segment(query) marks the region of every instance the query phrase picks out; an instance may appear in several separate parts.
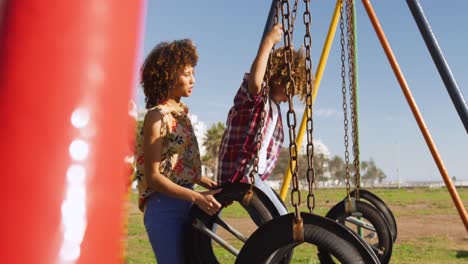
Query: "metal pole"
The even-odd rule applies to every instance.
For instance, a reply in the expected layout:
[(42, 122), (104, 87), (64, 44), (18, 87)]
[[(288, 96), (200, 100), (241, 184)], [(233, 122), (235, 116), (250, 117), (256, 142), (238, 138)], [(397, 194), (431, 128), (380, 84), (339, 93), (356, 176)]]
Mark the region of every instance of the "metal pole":
[(219, 225), (223, 227), (229, 232), (240, 240), (245, 243), (246, 242), (248, 238), (246, 237), (241, 233), (229, 225), (220, 218), (217, 216), (215, 220), (215, 222)]
[(122, 213), (124, 200), (129, 186), (123, 157), (130, 153), (128, 142), (131, 133), (128, 115), (128, 104), (138, 76), (138, 55), (142, 39), (146, 1), (85, 0), (81, 1), (23, 0), (19, 1), (0, 1), (0, 115), (2, 119), (0, 136), (2, 175), (15, 175), (2, 177), (2, 216), (0, 220), (0, 255), (3, 263), (65, 263), (69, 264), (114, 263), (123, 262), (122, 242), (125, 220)]
[(193, 223), (192, 224), (193, 227), (197, 229), (204, 234), (209, 237), (216, 241), (218, 243), (233, 255), (238, 257), (239, 251), (215, 233), (213, 232), (204, 225), (199, 219), (195, 219)]
[(418, 27), (435, 64), (447, 90), (462, 122), (468, 134), (468, 107), (459, 89), (455, 79), (446, 60), (445, 59), (443, 54), (427, 19), (418, 0), (408, 0), (406, 1)]
[(274, 25), (274, 19), (276, 6), (278, 2), (278, 0), (272, 0), (268, 16), (264, 29), (261, 40), (263, 41), (263, 40), (268, 32), (271, 30)]
[(452, 182), (450, 177), (430, 134), (423, 118), (413, 97), (405, 78), (400, 68), (378, 19), (369, 0), (362, 0), (362, 2), (370, 19), (376, 33), (397, 79), (419, 127), (442, 177), (450, 194), (467, 231), (468, 231), (468, 215), (466, 211), (455, 187)]

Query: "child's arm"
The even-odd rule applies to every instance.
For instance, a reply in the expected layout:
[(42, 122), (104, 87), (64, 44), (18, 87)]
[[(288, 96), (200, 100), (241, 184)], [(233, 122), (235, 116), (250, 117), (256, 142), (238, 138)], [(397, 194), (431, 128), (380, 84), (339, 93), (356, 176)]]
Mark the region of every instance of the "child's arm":
[(262, 84), (266, 70), (269, 54), (273, 46), (281, 40), (283, 34), (283, 30), (281, 25), (277, 23), (272, 29), (265, 37), (261, 43), (256, 57), (252, 64), (250, 71), (250, 77), (248, 86), (249, 94), (256, 95), (260, 93), (262, 88)]

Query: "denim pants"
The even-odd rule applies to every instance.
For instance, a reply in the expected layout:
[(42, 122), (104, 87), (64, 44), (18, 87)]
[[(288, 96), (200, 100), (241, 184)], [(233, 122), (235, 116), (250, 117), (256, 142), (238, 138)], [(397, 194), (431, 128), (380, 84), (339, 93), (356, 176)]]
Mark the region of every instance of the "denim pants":
[(184, 264), (184, 245), (183, 238), (189, 225), (189, 221), (188, 216), (192, 203), (165, 195), (160, 193), (154, 193), (146, 199), (146, 207), (144, 217), (144, 222), (148, 237), (156, 257), (158, 264)]

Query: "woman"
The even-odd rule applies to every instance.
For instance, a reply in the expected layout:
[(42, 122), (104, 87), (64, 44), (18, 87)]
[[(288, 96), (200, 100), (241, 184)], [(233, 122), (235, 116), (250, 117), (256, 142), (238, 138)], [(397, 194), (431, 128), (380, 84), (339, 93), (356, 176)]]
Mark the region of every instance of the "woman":
[(216, 188), (216, 182), (201, 176), (201, 167), (200, 156), (197, 141), (188, 114), (188, 107), (181, 102), (181, 97), (190, 97), (195, 82), (194, 71), (198, 58), (195, 46), (189, 39), (170, 42), (163, 42), (156, 46), (147, 57), (143, 65), (141, 82), (146, 98), (146, 105), (147, 111), (137, 144), (137, 175), (139, 195), (139, 207), (144, 213), (144, 222), (149, 239), (159, 264), (173, 263), (183, 263), (183, 233), (188, 224), (188, 213), (193, 202), (209, 215), (215, 214), (222, 207), (213, 196), (221, 189), (204, 192), (197, 192), (193, 190), (193, 184), (198, 184), (208, 189)]

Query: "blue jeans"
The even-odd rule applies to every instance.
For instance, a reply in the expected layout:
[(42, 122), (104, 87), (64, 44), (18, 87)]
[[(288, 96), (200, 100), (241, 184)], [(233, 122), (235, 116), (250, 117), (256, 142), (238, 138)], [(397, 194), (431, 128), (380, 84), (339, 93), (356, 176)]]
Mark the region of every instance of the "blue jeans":
[(260, 178), (258, 174), (256, 175), (255, 176), (255, 182), (254, 186), (256, 187), (265, 193), (272, 202), (278, 211), (279, 215), (284, 215), (288, 213), (287, 209), (284, 206), (272, 189), (267, 183)]
[(165, 195), (160, 193), (154, 193), (146, 199), (146, 207), (144, 217), (144, 222), (148, 237), (156, 257), (158, 264), (184, 264), (184, 245), (183, 238), (189, 225), (189, 213), (192, 203)]

